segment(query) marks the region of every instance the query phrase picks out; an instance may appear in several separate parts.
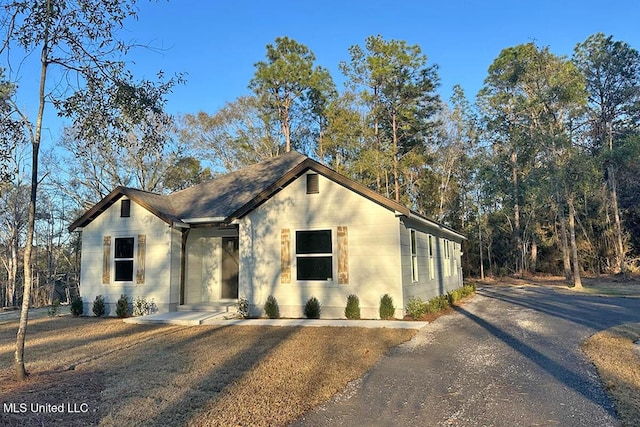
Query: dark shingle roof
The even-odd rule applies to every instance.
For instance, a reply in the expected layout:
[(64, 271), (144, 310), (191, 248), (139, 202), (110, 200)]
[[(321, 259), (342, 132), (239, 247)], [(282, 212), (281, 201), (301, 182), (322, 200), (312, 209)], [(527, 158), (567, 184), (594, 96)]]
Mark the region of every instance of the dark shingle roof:
[(169, 195), (167, 197), (174, 209), (175, 216), (182, 219), (195, 218), (227, 218), (244, 206), (292, 170), (304, 162), (308, 157), (294, 151), (284, 154), (234, 172), (229, 173), (212, 180)]

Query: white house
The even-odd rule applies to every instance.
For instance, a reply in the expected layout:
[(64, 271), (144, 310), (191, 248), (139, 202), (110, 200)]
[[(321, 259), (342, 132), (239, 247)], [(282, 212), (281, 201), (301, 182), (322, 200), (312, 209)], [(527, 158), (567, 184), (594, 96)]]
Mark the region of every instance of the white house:
[(267, 296), (274, 295), (283, 317), (303, 317), (303, 308), (309, 298), (315, 296), (322, 305), (322, 317), (342, 317), (349, 294), (358, 295), (363, 318), (377, 318), (380, 299), (386, 292), (393, 298), (397, 317), (402, 317), (409, 298), (419, 296), (423, 301), (462, 286), (461, 259), (461, 234), (443, 225), (428, 219), (299, 153), (293, 151), (199, 185), (165, 196), (120, 186), (69, 226), (69, 230), (82, 230), (81, 294), (88, 314), (96, 295), (104, 295), (109, 314), (115, 314), (115, 302), (123, 293), (131, 299), (141, 296), (154, 301), (160, 313), (182, 308), (204, 310), (220, 304), (233, 304), (241, 297), (248, 299), (252, 315), (261, 315)]

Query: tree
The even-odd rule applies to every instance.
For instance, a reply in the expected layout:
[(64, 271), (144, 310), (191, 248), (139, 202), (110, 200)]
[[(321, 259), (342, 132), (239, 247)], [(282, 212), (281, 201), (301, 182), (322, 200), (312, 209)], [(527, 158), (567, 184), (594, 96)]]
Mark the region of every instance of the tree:
[(594, 154), (599, 154), (608, 149), (609, 154), (605, 156), (604, 167), (607, 173), (607, 182), (610, 194), (609, 203), (614, 219), (615, 239), (615, 260), (613, 270), (617, 273), (623, 269), (626, 247), (618, 203), (618, 184), (616, 175), (619, 164), (612, 161), (611, 153), (616, 149), (625, 133), (631, 130), (637, 130), (640, 122), (640, 53), (623, 41), (614, 41), (612, 36), (606, 36), (602, 33), (596, 33), (575, 47), (573, 60), (585, 76), (589, 95), (589, 133), (590, 145)]
[[(584, 80), (578, 70), (566, 59), (552, 54), (548, 48), (540, 48), (531, 43), (504, 49), (489, 68), (489, 75), (480, 94), (480, 103), (484, 113), (489, 137), (493, 140), (493, 150), (506, 170), (509, 182), (503, 182), (503, 188), (509, 187), (509, 202), (512, 209), (512, 221), (513, 237), (516, 247), (515, 272), (520, 273), (527, 267), (528, 253), (537, 254), (536, 232), (538, 220), (536, 214), (543, 199), (542, 194), (547, 190), (553, 193), (553, 189), (543, 188), (547, 174), (539, 169), (563, 167), (569, 149), (572, 143), (573, 122), (585, 100)], [(523, 222), (525, 212), (530, 220), (527, 224)], [(503, 174), (496, 174), (497, 179)]]
[(258, 97), (240, 97), (236, 101), (228, 103), (212, 116), (202, 111), (196, 114), (187, 114), (183, 117), (180, 127), (180, 138), (183, 144), (191, 146), (198, 159), (205, 161), (217, 172), (224, 171), (232, 171), (280, 154), (282, 150), (277, 136), (277, 132), (270, 115), (262, 112)]
[[(351, 59), (350, 63), (341, 63), (342, 72), (350, 79), (351, 86), (360, 93), (364, 101), (369, 104), (369, 113), (373, 118), (375, 145), (379, 152), (385, 152), (387, 147), (390, 157), (393, 179), (392, 192), (396, 201), (401, 199), (401, 183), (406, 176), (402, 176), (402, 164), (405, 159), (407, 169), (423, 162), (415, 157), (422, 153), (425, 141), (429, 139), (436, 126), (434, 116), (440, 107), (440, 100), (435, 91), (438, 84), (437, 66), (427, 66), (427, 58), (418, 45), (409, 45), (404, 41), (386, 41), (379, 35), (367, 37), (364, 48), (356, 45), (350, 48)], [(388, 138), (383, 142), (381, 132)]]
[(203, 169), (199, 160), (191, 156), (178, 157), (166, 170), (163, 180), (164, 189), (171, 191), (179, 191), (206, 181), (212, 179), (212, 173), (208, 167)]
[(314, 67), (315, 55), (305, 46), (287, 37), (277, 37), (274, 44), (267, 44), (266, 61), (260, 61), (255, 64), (256, 71), (249, 85), (259, 100), (259, 105), (266, 113), (274, 115), (280, 124), (281, 130), (284, 140), (286, 153), (292, 149), (293, 126), (295, 119), (304, 120), (304, 115), (314, 109), (323, 99), (323, 94), (333, 89), (333, 85), (330, 75), (326, 69), (318, 66)]
[[(156, 133), (156, 127), (150, 118), (168, 121), (169, 117), (163, 114), (164, 96), (176, 82), (173, 78), (160, 84), (146, 80), (136, 81), (126, 67), (123, 59), (131, 47), (115, 37), (127, 18), (136, 17), (135, 0), (77, 0), (69, 2), (4, 0), (0, 5), (1, 13), (2, 42), (0, 52), (7, 57), (7, 63), (19, 63), (32, 52), (38, 52), (39, 89), (35, 104), (36, 115), (33, 119), (13, 101), (12, 105), (15, 116), (21, 121), (31, 145), (31, 183), (24, 257), (24, 293), (14, 361), (17, 378), (24, 379), (27, 374), (24, 362), (24, 351), (32, 277), (31, 264), (38, 192), (41, 142), (45, 105), (53, 105), (61, 116), (71, 119), (75, 128), (92, 144), (100, 144), (106, 141), (126, 146), (128, 135), (133, 126), (142, 126), (145, 143), (154, 144), (162, 142)], [(51, 69), (58, 69), (60, 73), (50, 74)]]

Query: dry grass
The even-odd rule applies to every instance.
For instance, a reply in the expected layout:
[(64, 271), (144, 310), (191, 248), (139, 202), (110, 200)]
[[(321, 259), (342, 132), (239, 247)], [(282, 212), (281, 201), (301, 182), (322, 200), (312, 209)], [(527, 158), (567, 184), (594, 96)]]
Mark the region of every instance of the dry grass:
[[(241, 327), (211, 326), (192, 327), (126, 324), (116, 319), (77, 318), (65, 317), (32, 319), (28, 331), (26, 353), (27, 369), (32, 373), (26, 382), (14, 382), (11, 367), (17, 323), (13, 321), (0, 324), (0, 399), (4, 405), (14, 403), (20, 413), (12, 413), (2, 406), (0, 425), (163, 425), (285, 425), (344, 388), (348, 382), (360, 377), (390, 348), (411, 338), (416, 331), (396, 329), (334, 328)], [(54, 406), (65, 405), (62, 413), (39, 413), (32, 411), (31, 403)], [(19, 405), (25, 403), (27, 410), (21, 413)], [(73, 408), (80, 409), (78, 413), (68, 413)]]
[(640, 352), (636, 343), (640, 338), (640, 323), (621, 325), (596, 334), (583, 343), (583, 349), (595, 365), (608, 393), (614, 402), (621, 422), (623, 426), (640, 426)]

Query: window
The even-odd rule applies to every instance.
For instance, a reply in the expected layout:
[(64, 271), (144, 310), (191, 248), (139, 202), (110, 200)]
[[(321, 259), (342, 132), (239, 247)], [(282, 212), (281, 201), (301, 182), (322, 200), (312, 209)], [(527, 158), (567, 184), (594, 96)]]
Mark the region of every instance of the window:
[(121, 210), (120, 215), (122, 217), (130, 217), (130, 213), (131, 201), (128, 199), (123, 199), (120, 206)]
[(319, 192), (319, 179), (318, 174), (312, 174), (310, 173), (306, 175), (306, 180), (307, 188), (306, 193), (309, 194), (318, 194)]
[(435, 279), (435, 272), (434, 251), (434, 239), (432, 235), (428, 235), (428, 247), (429, 269), (429, 275), (431, 280)]
[(114, 267), (115, 273), (114, 281), (119, 282), (129, 282), (133, 281), (134, 248), (134, 237), (128, 237), (126, 238), (115, 238)]
[(451, 260), (450, 251), (450, 244), (449, 240), (445, 239), (443, 239), (443, 254), (444, 272), (444, 276), (447, 277), (451, 276), (451, 263), (450, 258)]
[(296, 231), (296, 250), (297, 280), (316, 280), (331, 281), (333, 277), (333, 261), (332, 234), (331, 230), (317, 230), (313, 231)]
[(417, 283), (418, 279), (418, 268), (417, 245), (417, 238), (415, 230), (411, 229), (410, 231), (411, 249), (411, 263), (412, 281)]

